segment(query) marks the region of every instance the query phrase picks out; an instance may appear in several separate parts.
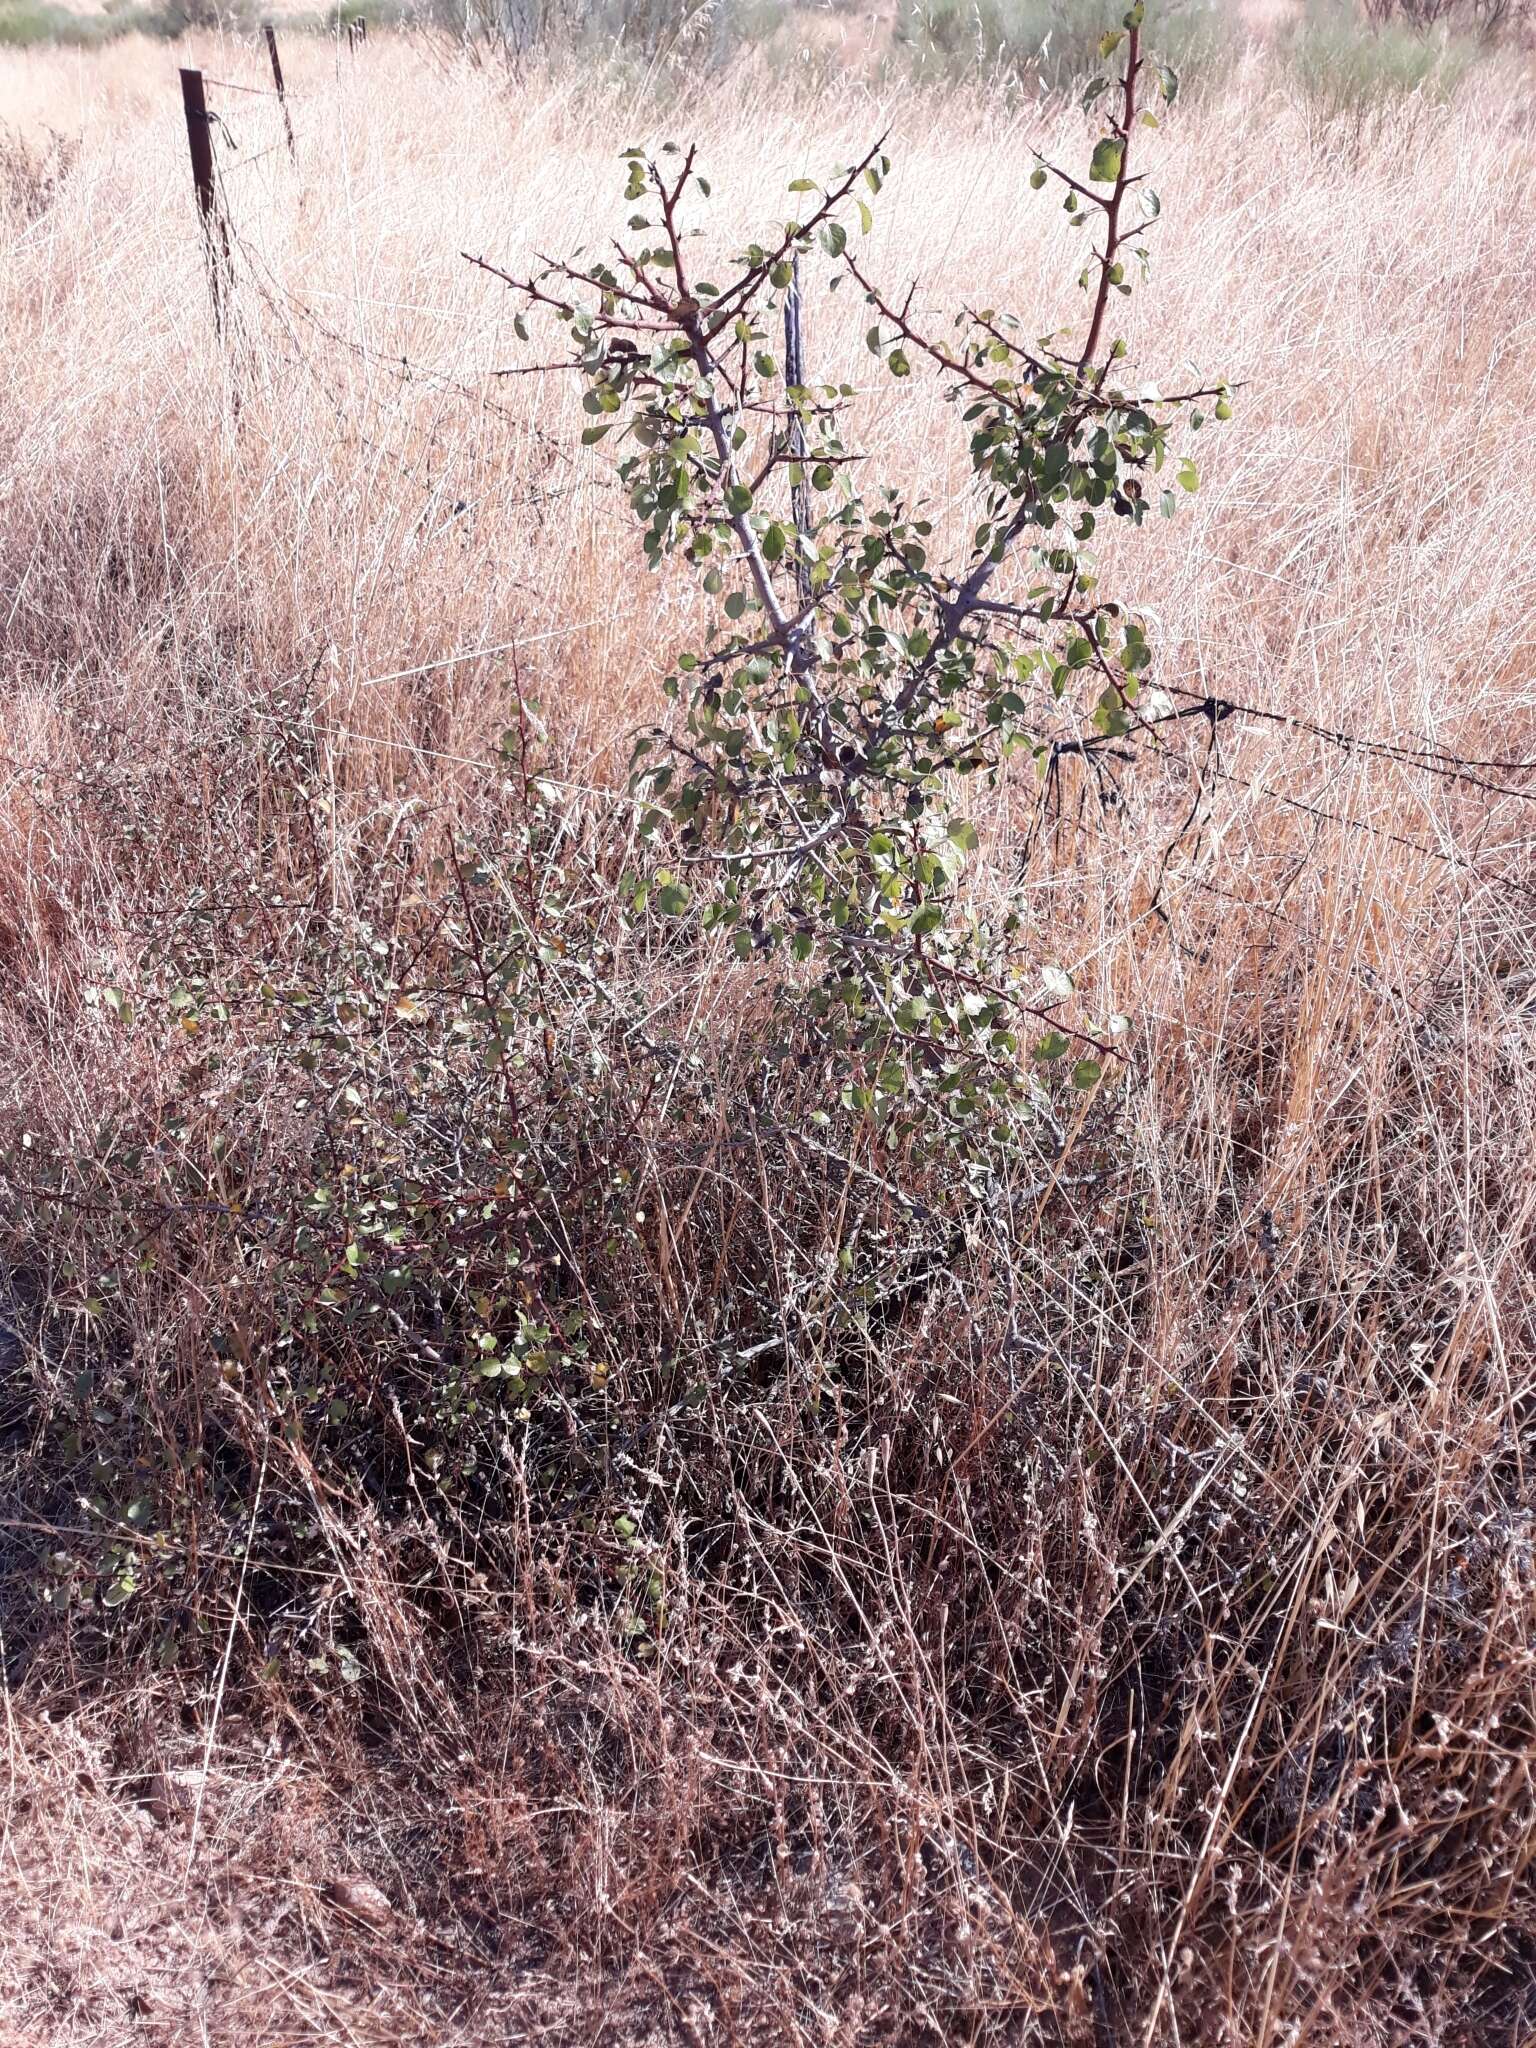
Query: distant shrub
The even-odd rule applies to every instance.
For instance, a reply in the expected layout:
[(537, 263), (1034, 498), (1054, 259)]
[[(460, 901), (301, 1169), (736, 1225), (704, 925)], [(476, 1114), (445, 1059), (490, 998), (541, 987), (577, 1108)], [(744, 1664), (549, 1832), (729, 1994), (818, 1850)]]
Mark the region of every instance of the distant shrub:
[[(705, 69), (725, 63), (746, 49), (783, 51), (791, 41), (794, 17), (772, 0), (420, 0), (419, 16), (474, 48), (497, 48), (516, 59), (551, 53), (607, 53), (642, 61)], [(1047, 92), (1070, 91), (1095, 73), (1102, 37), (1124, 11), (1099, 0), (902, 0), (891, 34), (896, 53), (922, 78), (941, 82), (977, 72), (1005, 73)], [(1238, 45), (1227, 17), (1214, 0), (1183, 0), (1170, 11), (1161, 40), (1187, 84), (1223, 69)]]
[(696, 66), (723, 63), (745, 43), (766, 38), (779, 23), (783, 11), (767, 0), (425, 0), (419, 16), (471, 46), (498, 50), (515, 60), (539, 54), (611, 52), (653, 62), (675, 59)]
[(48, 45), (97, 49), (132, 33), (171, 40), (193, 29), (249, 29), (256, 19), (253, 7), (241, 0), (223, 6), (216, 0), (171, 0), (171, 4), (155, 7), (112, 5), (95, 15), (37, 0), (0, 0), (0, 47), (22, 48)]
[(51, 208), (79, 156), (79, 140), (48, 129), (46, 143), (32, 143), (19, 134), (0, 128), (0, 209), (27, 224), (39, 218)]
[(1428, 32), (1400, 18), (1367, 26), (1345, 0), (1309, 0), (1309, 6), (1283, 46), (1282, 62), (1291, 85), (1316, 132), (1356, 150), (1368, 144), (1387, 119), (1399, 116), (1405, 102), (1417, 97), (1424, 105), (1449, 101), (1479, 56), (1479, 43), (1470, 36), (1449, 33), (1443, 28)]
[(1426, 34), (1436, 29), (1474, 34), (1485, 42), (1493, 42), (1506, 33), (1531, 21), (1532, 12), (1531, 0), (1364, 0), (1366, 17), (1378, 28), (1395, 24)]
[(0, 47), (23, 48), (50, 43), (89, 46), (102, 43), (121, 31), (109, 16), (86, 16), (68, 8), (48, 4), (48, 0), (6, 0), (0, 7)]
[[(1101, 68), (1100, 39), (1117, 23), (1121, 9), (1092, 0), (903, 0), (895, 35), (922, 76), (958, 76), (977, 71), (1010, 73), (1050, 92), (1071, 93)], [(1160, 18), (1160, 42), (1185, 85), (1227, 68), (1238, 42), (1228, 16), (1210, 0), (1185, 0)]]

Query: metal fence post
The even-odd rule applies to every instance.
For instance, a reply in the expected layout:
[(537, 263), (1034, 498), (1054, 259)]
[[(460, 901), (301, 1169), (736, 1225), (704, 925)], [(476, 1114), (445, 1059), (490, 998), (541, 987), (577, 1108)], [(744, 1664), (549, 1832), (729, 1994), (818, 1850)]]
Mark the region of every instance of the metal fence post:
[(809, 488), (804, 473), (806, 446), (802, 417), (793, 393), (805, 386), (799, 259), (797, 253), (792, 259), (790, 283), (784, 300), (786, 398), (791, 408), (788, 435), (791, 460), (800, 467), (799, 479), (791, 483), (792, 521), (796, 536), (794, 560), (797, 596), (800, 609), (804, 612), (812, 602), (811, 567), (807, 558), (811, 521)]
[(264, 35), (276, 92), (282, 112), (288, 151), (291, 159), (296, 160), (293, 128), (286, 100), (285, 86), (274, 27), (268, 22), (264, 27)]
[(211, 126), (201, 70), (181, 68), (180, 75), (190, 157), (211, 288), (215, 326), (222, 338), (229, 277), (229, 247), (227, 233), (219, 212), (215, 185)]

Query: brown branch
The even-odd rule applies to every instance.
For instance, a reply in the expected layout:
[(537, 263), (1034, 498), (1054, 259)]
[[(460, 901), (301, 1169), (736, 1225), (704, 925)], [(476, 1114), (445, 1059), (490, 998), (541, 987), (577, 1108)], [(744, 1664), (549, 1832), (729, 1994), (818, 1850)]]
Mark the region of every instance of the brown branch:
[(821, 224), (828, 219), (883, 149), (888, 134), (882, 133), (865, 155), (848, 169), (840, 183), (826, 192), (820, 205), (804, 222), (794, 224), (774, 250), (711, 303), (708, 336), (711, 340), (732, 315), (736, 303), (745, 303), (777, 265), (808, 239)]
[(1103, 205), (1106, 225), (1105, 244), (1099, 258), (1100, 270), (1097, 290), (1087, 338), (1078, 361), (1079, 374), (1085, 373), (1096, 354), (1100, 343), (1117, 255), (1123, 239), (1120, 227), (1120, 214), (1125, 195), (1132, 182), (1129, 169), (1131, 133), (1136, 113), (1136, 83), (1140, 65), (1140, 28), (1128, 29), (1126, 65), (1122, 86), (1122, 113), (1116, 129), (1121, 138), (1121, 153), (1113, 191)]

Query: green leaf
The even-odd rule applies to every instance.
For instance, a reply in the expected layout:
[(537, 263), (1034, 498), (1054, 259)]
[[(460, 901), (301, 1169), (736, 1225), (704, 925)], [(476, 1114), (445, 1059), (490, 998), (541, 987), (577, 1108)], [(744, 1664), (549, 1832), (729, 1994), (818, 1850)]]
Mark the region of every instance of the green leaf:
[(887, 366), (893, 376), (904, 377), (910, 374), (911, 365), (904, 352), (898, 348), (891, 351), (887, 358)]
[(1095, 1086), (1102, 1077), (1102, 1068), (1098, 1062), (1090, 1058), (1085, 1058), (1076, 1062), (1072, 1070), (1072, 1085), (1081, 1090), (1086, 1090)]
[(1052, 1030), (1043, 1035), (1034, 1048), (1034, 1056), (1039, 1060), (1049, 1062), (1060, 1058), (1069, 1050), (1069, 1042), (1065, 1035), (1058, 1031)]
[(1100, 139), (1094, 148), (1089, 171), (1090, 179), (1096, 182), (1113, 184), (1120, 177), (1123, 161), (1124, 147), (1123, 140), (1117, 136), (1105, 136)]

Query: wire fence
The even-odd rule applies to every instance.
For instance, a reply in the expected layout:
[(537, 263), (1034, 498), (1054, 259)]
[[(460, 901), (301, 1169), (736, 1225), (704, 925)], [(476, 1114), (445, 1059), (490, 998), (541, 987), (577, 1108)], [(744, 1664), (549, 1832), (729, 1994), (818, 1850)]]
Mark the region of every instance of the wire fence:
[[(1349, 731), (1269, 706), (1243, 702), (1211, 690), (1164, 683), (1164, 693), (1181, 708), (1114, 741), (1086, 737), (1053, 745), (1045, 781), (1049, 791), (1064, 759), (1076, 755), (1100, 774), (1139, 740), (1163, 745), (1175, 729), (1206, 730), (1209, 742), (1194, 768), (1196, 794), (1184, 829), (1194, 831), (1217, 783), (1247, 792), (1442, 863), (1467, 880), (1524, 893), (1528, 882), (1498, 872), (1494, 864), (1244, 778), (1221, 756), (1218, 729), (1229, 723), (1271, 726), (1345, 756), (1378, 762), (1492, 799), (1536, 804), (1536, 756), (1473, 757), (1418, 737), (1400, 741)], [(347, 336), (318, 312), (311, 300), (282, 281), (237, 227), (227, 178), (284, 151), (283, 140), (244, 154), (218, 109), (206, 107), (206, 88), (279, 102), (285, 127), (287, 153), (298, 165), (289, 106), (314, 97), (287, 92), (275, 32), (267, 26), (264, 36), (274, 84), (263, 86), (184, 72), (189, 147), (212, 284), (215, 322), (222, 339), (231, 340), (231, 304), (238, 258), (241, 292), (251, 294), (286, 329), (295, 364), (325, 383), (299, 335), (370, 365), (402, 383), (428, 386), (488, 414), (503, 416), (537, 439), (555, 462), (569, 459), (561, 443), (525, 414), (503, 405), (469, 380)], [(584, 478), (567, 486), (545, 486), (529, 496), (541, 504), (598, 487), (599, 479)], [(410, 471), (409, 458), (356, 429), (363, 440)], [(365, 23), (350, 24), (348, 42), (354, 54), (366, 43)], [(799, 291), (796, 287), (793, 344), (798, 348)], [(344, 411), (342, 398), (325, 386), (338, 415)], [(1165, 868), (1178, 840), (1163, 855)]]

